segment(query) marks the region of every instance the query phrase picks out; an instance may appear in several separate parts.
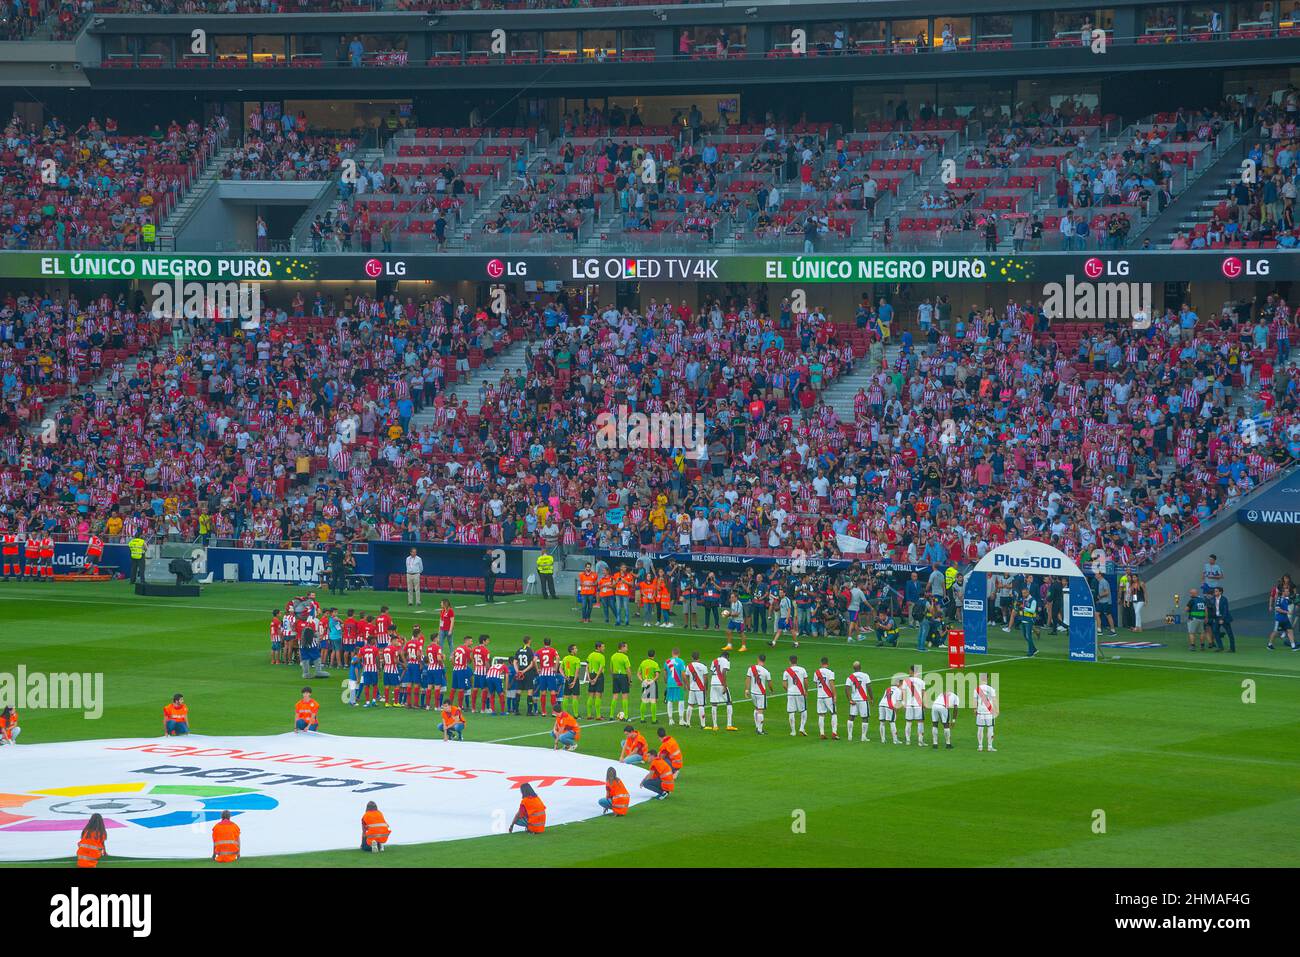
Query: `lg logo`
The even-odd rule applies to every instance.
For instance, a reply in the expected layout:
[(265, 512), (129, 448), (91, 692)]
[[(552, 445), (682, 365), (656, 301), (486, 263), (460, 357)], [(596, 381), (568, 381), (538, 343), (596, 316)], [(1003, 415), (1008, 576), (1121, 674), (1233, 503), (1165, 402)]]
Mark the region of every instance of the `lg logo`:
[(371, 278), (377, 278), (382, 275), (395, 276), (406, 276), (406, 265), (404, 261), (384, 263), (377, 259), (369, 259), (363, 268), (367, 276)]
[(501, 278), (505, 272), (505, 265), (500, 259), (491, 259), (487, 265), (487, 272), (489, 277), (495, 279)]
[(1103, 275), (1116, 276), (1128, 276), (1130, 272), (1129, 261), (1124, 259), (1107, 262), (1097, 257), (1092, 257), (1084, 262), (1083, 270), (1088, 279), (1096, 280)]
[(1223, 275), (1229, 279), (1236, 279), (1243, 275), (1248, 276), (1268, 276), (1270, 272), (1270, 262), (1266, 259), (1248, 260), (1244, 261), (1236, 256), (1225, 258), (1221, 267)]

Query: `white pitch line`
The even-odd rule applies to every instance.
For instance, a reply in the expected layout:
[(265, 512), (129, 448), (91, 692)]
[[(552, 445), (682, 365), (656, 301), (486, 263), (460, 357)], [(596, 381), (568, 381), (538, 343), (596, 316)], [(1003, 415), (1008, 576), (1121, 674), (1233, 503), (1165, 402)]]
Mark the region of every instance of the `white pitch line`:
[(1159, 670), (1177, 670), (1201, 673), (1211, 673), (1226, 674), (1244, 677), (1274, 677), (1295, 679), (1300, 678), (1300, 674), (1294, 673), (1278, 673), (1205, 668), (1174, 665), (1159, 664), (1152, 662), (1134, 662), (1128, 659), (1120, 661), (1108, 658), (1101, 663), (1116, 664), (1123, 666)]
[[(549, 729), (545, 731), (533, 732), (504, 738), (494, 739), (485, 743), (503, 743), (537, 736), (548, 735), (552, 733)], [(607, 720), (595, 721), (581, 726), (583, 729), (618, 723), (616, 718)]]

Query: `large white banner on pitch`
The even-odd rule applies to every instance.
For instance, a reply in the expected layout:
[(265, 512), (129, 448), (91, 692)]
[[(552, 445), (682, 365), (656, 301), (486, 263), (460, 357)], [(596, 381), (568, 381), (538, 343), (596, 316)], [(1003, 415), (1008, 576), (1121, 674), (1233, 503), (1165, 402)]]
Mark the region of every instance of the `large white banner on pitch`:
[(530, 782), (547, 807), (547, 828), (599, 815), (606, 769), (615, 766), (636, 803), (651, 796), (639, 787), (645, 769), (618, 765), (612, 760), (544, 748), (473, 743), (287, 733), (279, 736), (150, 738), (16, 745), (0, 753), (0, 861), (40, 860), (73, 856), (81, 829), (92, 813), (101, 812), (108, 826), (108, 855), (139, 858), (210, 858), (212, 824), (228, 809), (241, 828), (244, 856), (360, 847), (360, 817), (368, 801), (375, 801), (393, 829), (392, 844), (413, 844), (505, 833), (520, 802), (519, 785)]

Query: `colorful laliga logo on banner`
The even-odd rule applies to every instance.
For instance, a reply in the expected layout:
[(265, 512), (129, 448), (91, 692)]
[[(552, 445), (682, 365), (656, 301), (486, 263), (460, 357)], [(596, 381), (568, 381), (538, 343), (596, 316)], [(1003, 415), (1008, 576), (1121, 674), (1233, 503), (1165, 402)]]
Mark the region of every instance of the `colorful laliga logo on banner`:
[[(600, 816), (609, 758), (540, 747), (404, 738), (342, 737), (312, 732), (250, 737), (185, 736), (22, 744), (4, 748), (0, 758), (0, 862), (63, 859), (75, 854), (78, 834), (93, 814), (102, 814), (108, 831), (108, 853), (120, 858), (201, 859), (212, 856), (211, 826), (228, 810), (239, 821), (243, 857), (358, 848), (360, 816), (368, 801), (375, 800), (393, 830), (391, 844), (418, 844), (506, 833), (519, 806), (521, 785), (529, 783), (546, 802), (548, 828)], [(645, 769), (620, 764), (615, 767), (636, 804), (650, 797), (640, 785)], [(328, 725), (337, 710), (338, 683), (326, 682), (318, 687), (322, 723)], [(425, 734), (433, 733), (437, 719), (429, 717)]]
[(24, 794), (0, 794), (0, 833), (36, 832), (80, 830), (93, 813), (103, 814), (106, 828), (113, 829), (131, 827), (162, 828), (217, 821), (226, 809), (234, 816), (250, 811), (267, 811), (279, 806), (274, 798), (249, 788), (203, 785), (150, 785), (144, 781), (119, 784), (97, 784), (43, 789)]

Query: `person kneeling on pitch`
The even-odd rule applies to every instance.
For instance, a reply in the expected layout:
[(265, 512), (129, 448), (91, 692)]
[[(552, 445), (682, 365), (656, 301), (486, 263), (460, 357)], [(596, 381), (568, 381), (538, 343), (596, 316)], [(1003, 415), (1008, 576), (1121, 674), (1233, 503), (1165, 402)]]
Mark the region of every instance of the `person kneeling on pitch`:
[(540, 834), (544, 832), (546, 817), (545, 806), (530, 783), (524, 783), (520, 785), (521, 803), (509, 828), (508, 833), (513, 831), (516, 826), (526, 829), (528, 833)]
[(650, 763), (650, 772), (643, 780), (641, 786), (655, 794), (657, 799), (663, 799), (671, 794), (675, 786), (675, 776), (671, 766), (663, 757), (656, 756)]
[(441, 721), (439, 729), (443, 736), (443, 741), (450, 740), (451, 735), (455, 734), (456, 740), (463, 741), (463, 733), (465, 726), (465, 722), (462, 709), (449, 701), (444, 701), (441, 707)]
[(630, 802), (630, 796), (628, 790), (619, 777), (615, 768), (610, 767), (607, 771), (605, 786), (606, 790), (606, 796), (598, 800), (598, 805), (603, 808), (602, 815), (607, 812), (612, 812), (616, 816), (626, 816)]
[(319, 711), (319, 703), (312, 696), (312, 689), (308, 686), (302, 689), (301, 698), (295, 705), (295, 717), (294, 726), (296, 731), (306, 731), (313, 732), (318, 731), (319, 727), (318, 715)]
[(220, 863), (234, 863), (239, 857), (241, 852), (240, 827), (231, 820), (232, 816), (230, 810), (223, 810), (220, 819), (214, 826), (212, 831), (213, 849), (213, 861)]
[(390, 829), (383, 814), (378, 810), (376, 802), (370, 801), (367, 805), (361, 821), (362, 827), (362, 838), (360, 850), (377, 853), (383, 851), (391, 833)]
[(188, 711), (182, 694), (176, 693), (173, 697), (171, 703), (164, 706), (164, 731), (167, 736), (184, 735), (189, 734), (188, 721)]
[(13, 706), (5, 706), (0, 713), (0, 746), (16, 744), (17, 739), (21, 732), (18, 722), (18, 712)]
[(553, 750), (562, 747), (567, 751), (575, 751), (581, 732), (579, 724), (573, 716), (567, 712), (562, 710), (556, 716), (552, 732), (554, 743)]

